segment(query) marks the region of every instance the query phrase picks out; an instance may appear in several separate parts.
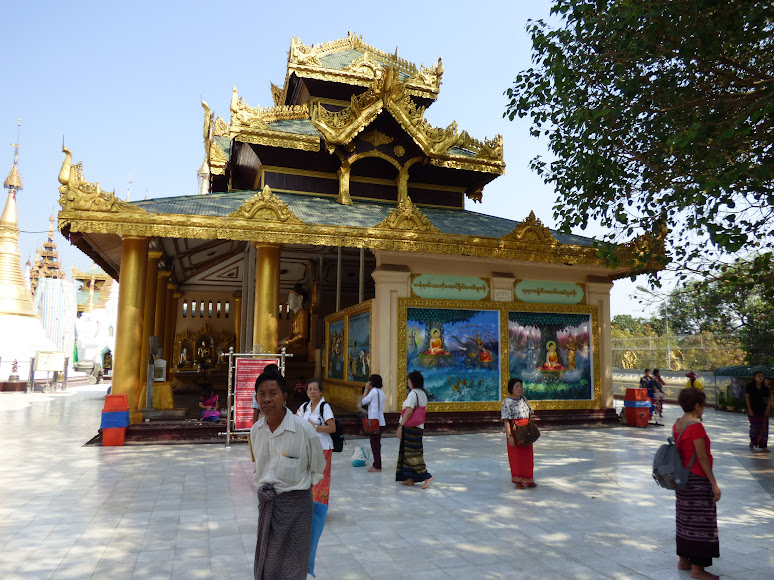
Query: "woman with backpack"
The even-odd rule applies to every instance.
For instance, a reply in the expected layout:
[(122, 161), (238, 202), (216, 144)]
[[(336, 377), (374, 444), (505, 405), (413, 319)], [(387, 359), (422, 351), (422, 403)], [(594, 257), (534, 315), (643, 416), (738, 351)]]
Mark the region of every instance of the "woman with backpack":
[(322, 396), (323, 387), (320, 379), (313, 378), (307, 383), (306, 392), (309, 401), (301, 405), (297, 412), (298, 416), (309, 421), (316, 431), (322, 447), (325, 460), (323, 479), (313, 487), (313, 501), (329, 505), (329, 494), (333, 443), (331, 435), (336, 429), (334, 415), (330, 406)]
[(687, 467), (695, 452), (695, 459), (690, 469), (687, 485), (681, 489), (676, 490), (676, 540), (679, 570), (690, 570), (692, 578), (716, 580), (718, 576), (705, 571), (705, 568), (712, 565), (712, 558), (719, 558), (719, 544), (717, 522), (716, 502), (720, 500), (721, 493), (713, 473), (713, 460), (710, 450), (710, 440), (700, 420), (705, 408), (706, 396), (702, 391), (695, 388), (685, 388), (679, 393), (678, 402), (685, 414), (677, 420), (673, 427), (673, 436), (676, 442), (683, 465)]

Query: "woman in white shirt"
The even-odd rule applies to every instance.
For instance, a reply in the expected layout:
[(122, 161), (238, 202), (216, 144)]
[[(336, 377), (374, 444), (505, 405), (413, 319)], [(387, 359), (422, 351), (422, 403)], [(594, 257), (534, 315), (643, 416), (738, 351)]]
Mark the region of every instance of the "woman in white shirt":
[(321, 381), (315, 378), (310, 380), (307, 385), (306, 392), (309, 398), (309, 402), (303, 404), (297, 411), (298, 416), (309, 421), (315, 429), (320, 440), (325, 458), (325, 466), (323, 479), (316, 484), (313, 489), (313, 501), (328, 505), (333, 444), (331, 434), (336, 431), (334, 415), (330, 406), (322, 396), (323, 385)]
[[(384, 408), (386, 397), (382, 389), (383, 384), (382, 377), (377, 374), (372, 374), (365, 386), (362, 401), (363, 406), (368, 405), (368, 419), (378, 419), (380, 427), (386, 426), (386, 422), (384, 416)], [(373, 433), (369, 434), (370, 442), (373, 458), (373, 465), (369, 468), (368, 472), (380, 472), (382, 468), (381, 457), (381, 430), (377, 433)]]
[(403, 485), (413, 486), (417, 481), (422, 482), (422, 489), (426, 489), (433, 480), (431, 474), (427, 471), (423, 455), (423, 445), (422, 441), (427, 402), (427, 395), (424, 390), (424, 377), (419, 371), (414, 370), (408, 374), (407, 385), (410, 390), (406, 399), (403, 404), (400, 421), (397, 431), (397, 436), (400, 440), (396, 473), (396, 480)]

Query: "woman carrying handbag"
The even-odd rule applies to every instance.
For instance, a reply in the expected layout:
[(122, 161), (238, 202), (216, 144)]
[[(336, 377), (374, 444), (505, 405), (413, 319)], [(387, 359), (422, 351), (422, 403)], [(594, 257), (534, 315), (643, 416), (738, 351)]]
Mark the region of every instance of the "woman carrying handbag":
[(363, 431), (369, 436), (373, 459), (373, 465), (367, 470), (370, 472), (380, 472), (382, 468), (381, 459), (381, 428), (386, 425), (383, 411), (386, 397), (382, 390), (383, 385), (381, 376), (377, 374), (372, 374), (365, 386), (362, 402), (363, 406), (368, 406), (368, 412), (367, 417), (363, 418)]
[(518, 490), (527, 487), (536, 487), (533, 476), (534, 460), (532, 443), (539, 437), (539, 432), (534, 423), (534, 412), (523, 394), (523, 384), (520, 378), (511, 378), (508, 384), (509, 396), (504, 399), (502, 406), (501, 417), (504, 423), (507, 440), (507, 449), (512, 481)]

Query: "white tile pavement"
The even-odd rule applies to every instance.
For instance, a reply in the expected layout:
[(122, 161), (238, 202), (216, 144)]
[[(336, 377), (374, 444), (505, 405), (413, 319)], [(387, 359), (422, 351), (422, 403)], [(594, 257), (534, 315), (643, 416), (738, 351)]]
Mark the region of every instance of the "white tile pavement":
[[(367, 444), (366, 440), (350, 440), (344, 454), (334, 454), (330, 510), (318, 552), (317, 579), (477, 579), (484, 578), (589, 579), (606, 578), (685, 579), (689, 574), (675, 570), (673, 494), (657, 487), (649, 475), (653, 453), (669, 432), (667, 427), (640, 429), (618, 427), (599, 429), (565, 429), (546, 431), (536, 445), (536, 489), (515, 490), (510, 482), (502, 434), (427, 435), (424, 454), (435, 481), (428, 491), (395, 484), (393, 471), (398, 440), (383, 439), (384, 472), (375, 474), (350, 465), (352, 444)], [(248, 451), (243, 444), (227, 450), (221, 445), (136, 446), (117, 448), (82, 447), (98, 428), (105, 386), (72, 387), (67, 393), (0, 393), (0, 579), (174, 579), (204, 578), (251, 579), (257, 512)], [(722, 577), (749, 580), (774, 578), (774, 468), (770, 455), (750, 452), (746, 444), (747, 423), (744, 415), (707, 411), (704, 422), (713, 443), (717, 477), (724, 495), (718, 507), (722, 556), (711, 569)], [(669, 424), (680, 414), (677, 407), (667, 405), (665, 421)]]

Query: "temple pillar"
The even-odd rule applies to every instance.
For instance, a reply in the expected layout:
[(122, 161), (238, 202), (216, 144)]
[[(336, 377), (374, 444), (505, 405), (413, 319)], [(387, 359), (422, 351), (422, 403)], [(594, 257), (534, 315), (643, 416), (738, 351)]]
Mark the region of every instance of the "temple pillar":
[(141, 347), (143, 328), (143, 308), (148, 256), (148, 238), (136, 236), (124, 236), (122, 242), (121, 266), (119, 280), (119, 296), (116, 329), (116, 341), (111, 394), (126, 394), (130, 410), (130, 419), (132, 423), (142, 422), (142, 415), (138, 409), (140, 385)]
[(272, 244), (256, 244), (257, 253), (256, 258), (256, 280), (253, 333), (253, 346), (260, 344), (264, 352), (276, 353), (278, 348), (278, 319), (277, 319), (279, 299), (280, 267), (280, 246)]
[(351, 168), (349, 163), (343, 163), (338, 171), (339, 185), (339, 192), (337, 200), (338, 203), (346, 205), (352, 205), (353, 203), (350, 194), (350, 180)]
[(398, 357), (398, 298), (409, 297), (411, 272), (406, 265), (381, 264), (373, 271), (372, 276), (375, 282), (375, 297), (372, 309), (372, 331), (371, 372), (382, 375), (386, 398), (384, 411), (393, 412), (398, 411), (402, 402), (397, 400), (397, 383), (406, 378), (397, 376), (395, 363)]
[(241, 338), (242, 314), (242, 296), (241, 292), (236, 292), (232, 294), (234, 301), (234, 310), (232, 314), (234, 321), (234, 331), (235, 335), (234, 346), (235, 352), (240, 352)]
[(590, 278), (586, 284), (587, 294), (586, 300), (588, 305), (597, 306), (600, 342), (594, 355), (598, 357), (599, 364), (602, 374), (599, 378), (601, 387), (601, 408), (609, 408), (614, 406), (613, 395), (612, 356), (612, 348), (610, 306), (610, 292), (614, 284), (607, 278)]
[(148, 251), (144, 296), (143, 319), (141, 346), (140, 369), (140, 399), (137, 406), (141, 409), (146, 407), (145, 393), (147, 386), (147, 368), (150, 355), (150, 343), (149, 339), (152, 335), (154, 326), (153, 324), (156, 306), (156, 283), (158, 264), (163, 254), (161, 251)]
[[(157, 281), (155, 290), (156, 294), (156, 305), (154, 325), (154, 336), (158, 337), (160, 342), (160, 346), (163, 346), (163, 342), (165, 335), (167, 303), (169, 291), (168, 286), (168, 281), (172, 271), (164, 270), (159, 270), (157, 276)], [(168, 360), (167, 352), (164, 352), (164, 359)]]

